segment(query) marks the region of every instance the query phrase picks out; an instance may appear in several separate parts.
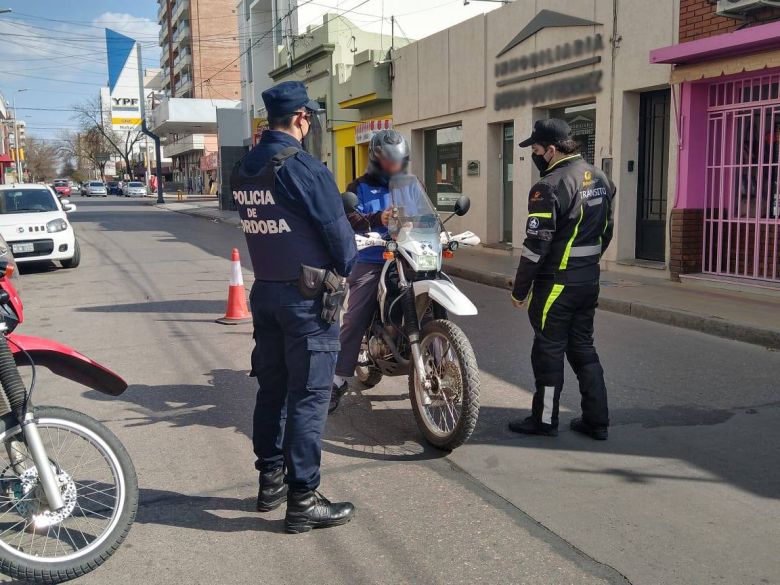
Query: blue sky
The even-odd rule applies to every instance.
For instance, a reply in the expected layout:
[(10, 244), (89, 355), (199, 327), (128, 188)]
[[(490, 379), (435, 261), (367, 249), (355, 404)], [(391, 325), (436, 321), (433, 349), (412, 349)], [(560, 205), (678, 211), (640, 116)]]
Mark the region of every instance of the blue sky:
[(104, 28), (112, 28), (141, 42), (145, 67), (159, 67), (157, 4), (156, 0), (137, 0), (133, 2), (110, 0), (0, 0), (0, 8), (11, 8), (14, 12), (0, 15), (0, 91), (9, 103), (18, 89), (29, 89), (15, 94), (20, 118), (26, 122), (29, 135), (55, 140), (61, 128), (74, 129), (71, 111), (47, 111), (43, 109), (69, 109), (75, 103), (97, 96), (99, 87), (106, 84), (107, 72)]

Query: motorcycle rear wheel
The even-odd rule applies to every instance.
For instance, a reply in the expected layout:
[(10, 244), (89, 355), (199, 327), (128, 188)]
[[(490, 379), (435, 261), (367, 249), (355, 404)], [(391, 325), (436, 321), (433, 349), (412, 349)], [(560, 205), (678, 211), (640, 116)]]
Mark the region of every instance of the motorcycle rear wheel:
[(97, 568), (116, 551), (127, 535), (136, 515), (138, 504), (138, 487), (136, 473), (129, 455), (115, 435), (99, 422), (82, 413), (59, 407), (37, 407), (34, 412), (38, 428), (62, 491), (65, 507), (57, 511), (51, 511), (39, 483), (37, 471), (24, 445), (20, 427), (2, 428), (0, 439), (4, 445), (9, 444), (16, 461), (12, 461), (4, 447), (0, 450), (0, 572), (14, 578), (36, 583), (59, 583), (80, 577)]
[(433, 391), (429, 394), (430, 404), (424, 404), (424, 391), (413, 371), (409, 377), (409, 389), (415, 420), (428, 443), (442, 450), (453, 450), (466, 442), (475, 428), (479, 414), (479, 400), (480, 386), (478, 364), (469, 340), (460, 328), (450, 321), (440, 319), (427, 322), (422, 329), (420, 347), (427, 375), (433, 384)]

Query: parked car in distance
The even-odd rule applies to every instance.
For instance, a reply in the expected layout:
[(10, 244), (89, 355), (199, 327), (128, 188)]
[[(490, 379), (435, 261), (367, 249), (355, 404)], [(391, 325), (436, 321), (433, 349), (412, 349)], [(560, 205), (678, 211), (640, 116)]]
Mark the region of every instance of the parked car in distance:
[(76, 207), (66, 199), (58, 199), (50, 188), (41, 184), (23, 184), (21, 185), (0, 185), (0, 234), (6, 241), (17, 262), (58, 261), (65, 268), (75, 268), (80, 262), (80, 248), (73, 229), (67, 218), (67, 212), (75, 211)]
[(67, 179), (57, 179), (53, 181), (52, 186), (59, 197), (69, 197), (72, 191), (70, 183)]
[(146, 186), (142, 182), (136, 181), (128, 181), (124, 186), (123, 190), (126, 197), (142, 196), (146, 196), (147, 192)]
[(118, 181), (109, 181), (106, 183), (107, 195), (122, 195), (122, 191)]
[(89, 181), (87, 185), (86, 195), (90, 197), (94, 196), (98, 196), (107, 197), (107, 192), (106, 185), (100, 181)]

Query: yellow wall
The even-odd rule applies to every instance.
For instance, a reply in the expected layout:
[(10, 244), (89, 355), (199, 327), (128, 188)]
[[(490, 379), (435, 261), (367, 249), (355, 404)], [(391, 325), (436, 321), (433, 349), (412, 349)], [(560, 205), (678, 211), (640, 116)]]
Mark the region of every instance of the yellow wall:
[[(364, 174), (368, 163), (368, 143), (356, 144), (355, 139), (355, 129), (358, 123), (349, 123), (337, 126), (332, 130), (335, 135), (336, 148), (335, 165), (335, 172), (336, 180), (340, 190), (344, 191), (349, 183), (355, 178)], [(348, 148), (355, 148), (355, 162), (354, 169), (351, 168), (351, 158), (348, 154)], [(383, 120), (392, 117), (385, 115), (380, 117), (370, 118), (360, 121)]]

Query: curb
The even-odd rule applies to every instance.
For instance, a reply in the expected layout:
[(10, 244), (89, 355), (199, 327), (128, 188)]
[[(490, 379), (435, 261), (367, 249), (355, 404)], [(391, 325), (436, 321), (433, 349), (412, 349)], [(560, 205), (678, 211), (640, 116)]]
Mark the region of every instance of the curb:
[[(599, 309), (610, 312), (695, 331), (727, 339), (735, 340), (774, 349), (780, 349), (780, 331), (736, 323), (714, 316), (703, 316), (665, 307), (602, 297), (599, 300)], [(481, 271), (455, 266), (449, 266), (446, 272), (450, 275), (493, 287), (511, 290), (513, 283), (512, 279), (503, 274)]]

